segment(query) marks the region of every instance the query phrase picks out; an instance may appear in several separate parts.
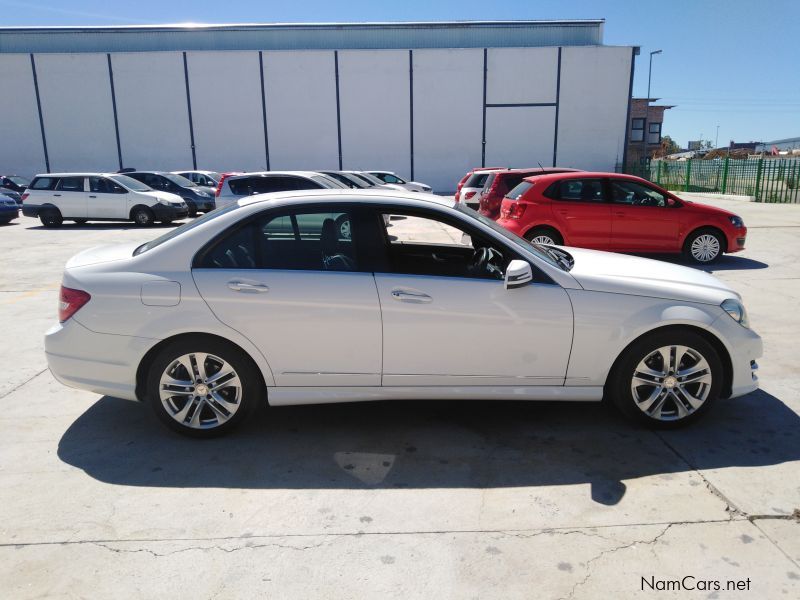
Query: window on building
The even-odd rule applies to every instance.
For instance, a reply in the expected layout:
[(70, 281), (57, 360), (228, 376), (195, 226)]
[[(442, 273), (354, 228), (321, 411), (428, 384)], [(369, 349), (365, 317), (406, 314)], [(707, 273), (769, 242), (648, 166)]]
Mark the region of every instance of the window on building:
[(661, 128), (662, 124), (658, 123), (650, 122), (648, 129), (648, 144), (661, 144)]
[(632, 142), (642, 142), (644, 138), (644, 132), (645, 120), (642, 118), (632, 118), (631, 132), (631, 136), (630, 138)]

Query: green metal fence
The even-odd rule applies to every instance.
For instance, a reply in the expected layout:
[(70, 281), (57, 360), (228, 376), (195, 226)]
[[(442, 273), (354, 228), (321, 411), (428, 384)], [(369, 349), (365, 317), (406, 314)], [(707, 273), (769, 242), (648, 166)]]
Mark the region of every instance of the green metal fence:
[(780, 203), (800, 203), (800, 159), (778, 159), (766, 158), (742, 160), (725, 159), (705, 160), (695, 159), (683, 161), (669, 160), (652, 160), (649, 165), (630, 165), (626, 172), (643, 177), (669, 190), (680, 192), (703, 192), (752, 196), (757, 202)]

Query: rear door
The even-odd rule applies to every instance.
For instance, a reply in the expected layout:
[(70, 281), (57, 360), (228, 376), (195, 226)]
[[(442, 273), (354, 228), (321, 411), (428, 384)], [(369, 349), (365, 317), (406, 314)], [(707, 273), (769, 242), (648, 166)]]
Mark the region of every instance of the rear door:
[(674, 201), (660, 191), (636, 181), (619, 178), (610, 178), (608, 182), (612, 203), (612, 235), (610, 247), (616, 250), (651, 252), (672, 252), (679, 250), (680, 214)]
[(123, 219), (128, 217), (126, 206), (126, 190), (106, 177), (96, 176), (92, 176), (88, 178), (89, 180), (89, 188), (87, 206), (88, 215), (92, 218), (113, 219)]
[[(278, 386), (379, 386), (381, 377), (381, 319), (376, 287), (367, 256), (359, 247), (360, 233), (358, 210), (350, 205), (326, 205), (322, 207), (308, 207), (267, 211), (243, 227), (234, 228), (218, 242), (198, 256), (192, 274), (201, 294), (219, 320), (247, 336), (262, 352), (269, 363)], [(346, 229), (348, 236), (340, 234)]]
[(559, 180), (550, 185), (544, 192), (545, 196), (552, 199), (553, 220), (563, 235), (567, 245), (598, 249), (608, 249), (610, 244), (611, 230), (611, 207), (607, 200), (604, 184), (602, 178), (570, 178)]
[(82, 176), (67, 176), (61, 177), (53, 193), (53, 202), (59, 209), (64, 218), (87, 218), (87, 192), (85, 191), (86, 177)]

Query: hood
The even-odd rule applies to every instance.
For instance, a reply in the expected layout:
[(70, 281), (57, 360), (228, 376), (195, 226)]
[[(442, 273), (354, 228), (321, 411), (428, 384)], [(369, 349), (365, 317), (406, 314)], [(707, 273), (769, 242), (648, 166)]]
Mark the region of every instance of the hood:
[(183, 199), (179, 196), (173, 193), (155, 190), (150, 190), (152, 191), (138, 192), (157, 199), (175, 203), (183, 203)]
[(685, 204), (687, 209), (694, 213), (709, 215), (714, 215), (722, 217), (739, 216), (738, 214), (725, 209), (705, 204), (694, 202), (695, 201), (681, 199), (681, 202)]
[(97, 246), (83, 251), (70, 258), (66, 265), (66, 269), (70, 269), (95, 264), (131, 258), (135, 249), (142, 244), (139, 242), (130, 242), (123, 244), (113, 244)]
[(726, 299), (733, 298), (741, 299), (740, 295), (726, 284), (707, 272), (666, 262), (621, 254), (569, 247), (564, 249), (571, 254), (575, 261), (570, 273), (584, 289), (594, 291), (643, 296), (718, 305)]

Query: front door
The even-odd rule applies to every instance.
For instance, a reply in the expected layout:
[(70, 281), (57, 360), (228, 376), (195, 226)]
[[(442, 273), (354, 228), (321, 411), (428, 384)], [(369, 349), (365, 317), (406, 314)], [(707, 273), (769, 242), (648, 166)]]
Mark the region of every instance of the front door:
[(53, 192), (54, 203), (58, 208), (64, 218), (87, 218), (87, 194), (85, 190), (85, 177), (81, 176), (68, 176), (61, 177)]
[(612, 230), (611, 249), (626, 251), (657, 252), (674, 252), (679, 249), (679, 234), (680, 226), (678, 208), (673, 200), (657, 190), (636, 181), (615, 178), (609, 180), (612, 202)]
[(383, 320), (383, 386), (518, 386), (563, 385), (572, 341), (573, 319), (570, 301), (565, 291), (538, 272), (533, 283), (517, 289), (505, 290), (503, 280), (505, 266), (516, 256), (511, 248), (483, 240), (469, 227), (433, 212), (417, 211), (413, 213), (387, 208), (375, 222), (384, 228), (386, 266), (375, 273)]
[(116, 183), (105, 177), (97, 176), (91, 176), (89, 179), (89, 189), (87, 206), (88, 208), (88, 214), (91, 218), (104, 219), (124, 219), (128, 218), (126, 203), (126, 190)]
[(357, 247), (360, 229), (348, 206), (325, 205), (324, 209), (272, 210), (226, 236), (205, 252), (193, 270), (193, 277), (202, 296), (219, 320), (248, 337), (261, 351), (269, 363), (277, 386), (379, 386), (381, 375), (381, 320), (379, 303), (372, 273), (364, 268), (365, 258)]

